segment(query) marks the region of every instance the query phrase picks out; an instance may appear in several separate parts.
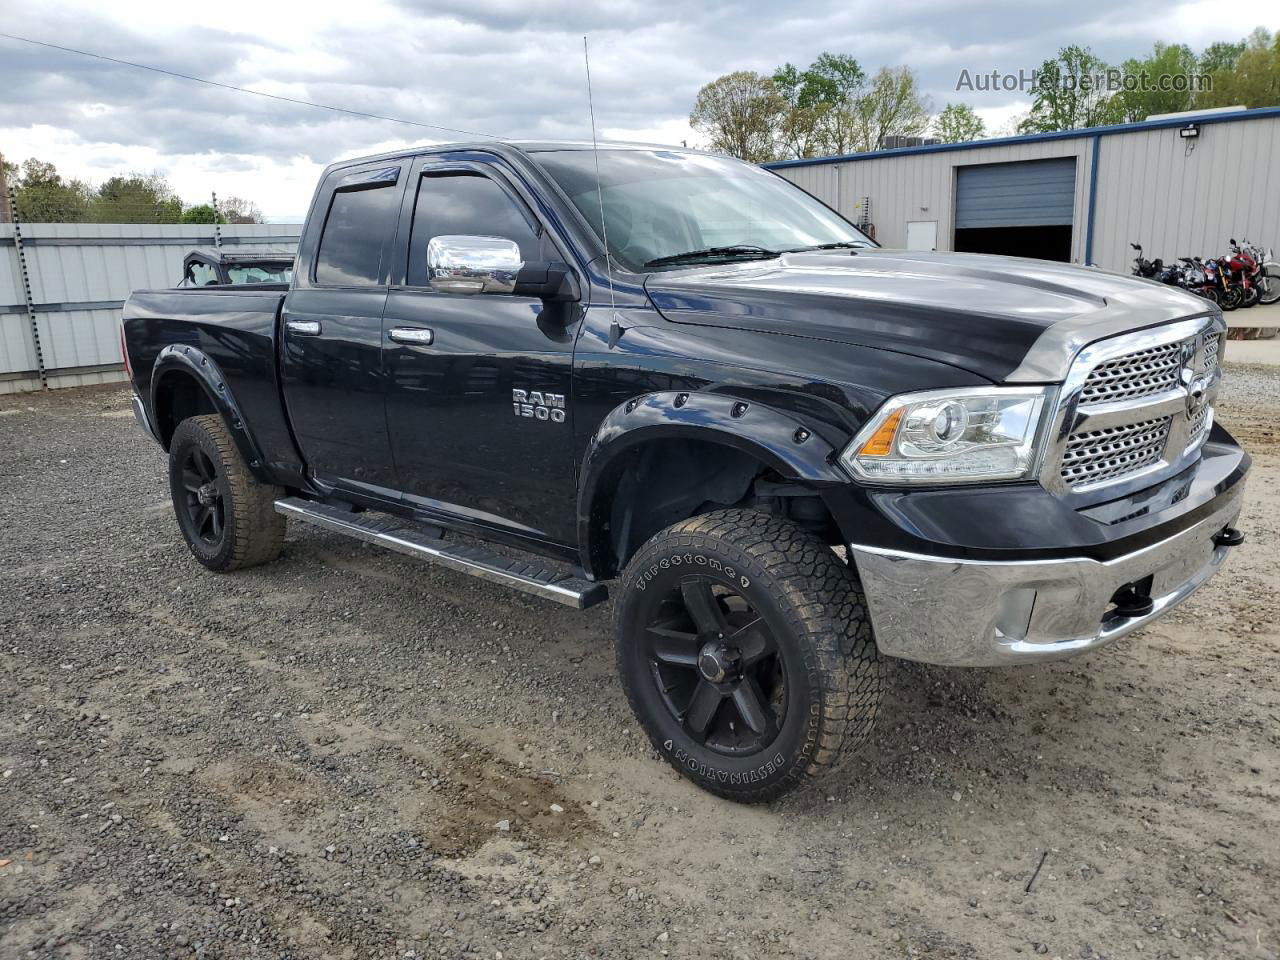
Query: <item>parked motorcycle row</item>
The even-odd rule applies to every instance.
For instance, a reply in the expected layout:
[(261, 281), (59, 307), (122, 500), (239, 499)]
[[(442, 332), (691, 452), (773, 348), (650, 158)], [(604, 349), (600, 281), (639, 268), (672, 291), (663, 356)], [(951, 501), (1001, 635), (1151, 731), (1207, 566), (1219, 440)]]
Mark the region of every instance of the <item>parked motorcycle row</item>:
[(1272, 252), (1246, 240), (1240, 244), (1232, 237), (1229, 254), (1213, 258), (1181, 257), (1174, 264), (1166, 264), (1160, 259), (1149, 260), (1144, 258), (1142, 245), (1134, 243), (1129, 244), (1136, 252), (1132, 274), (1183, 288), (1217, 304), (1225, 311), (1280, 301), (1280, 264), (1273, 260)]

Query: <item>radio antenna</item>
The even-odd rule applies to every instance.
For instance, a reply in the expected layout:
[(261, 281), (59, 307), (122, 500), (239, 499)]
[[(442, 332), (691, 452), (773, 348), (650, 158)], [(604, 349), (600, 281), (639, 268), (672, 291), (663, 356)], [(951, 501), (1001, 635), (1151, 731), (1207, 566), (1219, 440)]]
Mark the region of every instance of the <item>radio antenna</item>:
[(616, 300), (613, 281), (611, 256), (609, 246), (600, 172), (598, 143), (596, 130), (587, 36), (583, 36), (584, 61), (586, 70), (587, 87), (597, 192), (606, 262), (606, 276), (609, 288), (611, 308), (611, 324), (610, 347), (612, 347), (621, 333), (616, 312)]

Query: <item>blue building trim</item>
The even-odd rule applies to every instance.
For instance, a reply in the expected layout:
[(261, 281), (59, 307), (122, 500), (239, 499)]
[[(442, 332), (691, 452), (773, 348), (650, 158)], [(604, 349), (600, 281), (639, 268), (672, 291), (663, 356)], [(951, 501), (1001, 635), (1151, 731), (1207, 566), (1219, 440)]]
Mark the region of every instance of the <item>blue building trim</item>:
[(1093, 261), (1093, 241), (1097, 186), (1100, 152), (1102, 135), (1094, 135), (1092, 142), (1086, 232), (1084, 262), (1086, 266), (1091, 265)]
[(1018, 144), (1094, 137), (1094, 151), (1102, 136), (1149, 130), (1182, 127), (1192, 123), (1202, 126), (1213, 124), (1276, 117), (1280, 117), (1280, 107), (1266, 107), (1221, 114), (1181, 117), (1055, 132), (1023, 135), (958, 143), (898, 148), (834, 156), (773, 162), (761, 165), (768, 169), (779, 169), (931, 153), (1009, 146)]

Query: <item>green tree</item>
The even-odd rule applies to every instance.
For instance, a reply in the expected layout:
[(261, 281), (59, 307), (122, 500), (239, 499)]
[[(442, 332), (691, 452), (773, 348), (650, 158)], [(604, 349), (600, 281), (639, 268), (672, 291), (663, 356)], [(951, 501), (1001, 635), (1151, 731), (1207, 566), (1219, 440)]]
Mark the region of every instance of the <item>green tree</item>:
[(1037, 75), (1031, 111), (1019, 127), (1021, 133), (1051, 132), (1097, 126), (1117, 122), (1119, 105), (1098, 80), (1110, 68), (1086, 47), (1072, 45), (1061, 49), (1056, 58), (1044, 61)]
[(849, 55), (824, 52), (803, 72), (788, 62), (778, 69), (772, 75), (772, 82), (787, 104), (787, 110), (782, 120), (779, 137), (785, 149), (796, 157), (812, 156), (819, 152), (844, 153), (851, 148), (855, 130), (855, 106), (866, 82), (866, 75), (856, 59)]
[(818, 124), (825, 105), (815, 102), (810, 98), (805, 77), (806, 72), (788, 63), (774, 71), (771, 80), (774, 88), (783, 99), (786, 106), (780, 122), (778, 137), (782, 150), (794, 158), (813, 157), (818, 152), (819, 136)]
[[(1172, 45), (1156, 42), (1150, 57), (1127, 59), (1123, 64), (1124, 88), (1114, 93), (1113, 98), (1117, 121), (1138, 122), (1151, 115), (1184, 111), (1192, 108), (1196, 93), (1192, 88), (1191, 77), (1201, 71), (1197, 59), (1189, 47), (1179, 44)], [(1179, 87), (1183, 89), (1160, 90), (1160, 86)]]
[(1259, 26), (1243, 43), (1243, 48), (1230, 69), (1221, 69), (1211, 73), (1212, 89), (1197, 97), (1196, 105), (1204, 108), (1240, 105), (1251, 108), (1280, 105), (1280, 34), (1274, 36)]
[(692, 128), (707, 137), (711, 149), (723, 152), (750, 162), (760, 163), (779, 159), (778, 133), (788, 105), (769, 78), (751, 71), (738, 71), (720, 77), (700, 89), (689, 119)]
[(852, 119), (852, 146), (854, 151), (865, 152), (879, 149), (885, 138), (892, 136), (922, 136), (929, 128), (930, 118), (928, 101), (920, 91), (917, 78), (909, 68), (903, 66), (894, 68), (882, 67), (855, 103)]
[(934, 119), (932, 130), (933, 136), (943, 143), (955, 143), (972, 141), (982, 138), (985, 134), (985, 125), (983, 121), (969, 105), (961, 103), (948, 104)]
[(820, 147), (825, 153), (844, 154), (856, 149), (858, 105), (860, 100), (868, 93), (867, 76), (856, 60), (848, 54), (834, 54), (823, 52), (815, 61), (806, 73), (812, 96), (825, 106), (819, 118), (819, 131)]
[(53, 164), (30, 157), (19, 167), (7, 165), (7, 178), (17, 207), (19, 219), (28, 222), (80, 222), (89, 218), (90, 190), (87, 184), (77, 180), (64, 180)]
[(186, 224), (203, 224), (226, 223), (226, 218), (217, 212), (211, 204), (200, 204), (187, 209), (182, 213), (180, 222)]
[(224, 222), (235, 224), (261, 223), (265, 222), (261, 209), (254, 202), (235, 196), (229, 196), (219, 201), (218, 208), (224, 218)]
[(1242, 40), (1234, 43), (1228, 42), (1216, 42), (1205, 48), (1198, 61), (1198, 65), (1201, 72), (1210, 75), (1234, 69), (1240, 56), (1245, 51), (1246, 41)]
[(182, 202), (164, 178), (158, 174), (147, 175), (129, 174), (110, 178), (99, 187), (93, 199), (92, 212), (94, 221), (117, 223), (179, 223), (182, 216)]

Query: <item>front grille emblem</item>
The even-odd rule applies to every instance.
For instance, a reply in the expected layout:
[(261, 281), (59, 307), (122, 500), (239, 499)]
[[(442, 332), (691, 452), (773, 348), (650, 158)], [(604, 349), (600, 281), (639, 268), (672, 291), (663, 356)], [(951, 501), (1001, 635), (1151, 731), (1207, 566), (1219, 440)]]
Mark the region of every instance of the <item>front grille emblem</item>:
[(1204, 375), (1197, 376), (1198, 358), (1202, 356), (1204, 343), (1203, 334), (1184, 341), (1181, 348), (1181, 363), (1180, 379), (1186, 390), (1185, 407), (1187, 420), (1194, 420), (1206, 403), (1206, 396), (1209, 384), (1209, 377)]
[(1202, 338), (1198, 336), (1184, 341), (1181, 346), (1180, 356), (1181, 364), (1180, 379), (1184, 386), (1189, 386), (1194, 378), (1195, 374), (1195, 361), (1200, 351), (1200, 342)]

